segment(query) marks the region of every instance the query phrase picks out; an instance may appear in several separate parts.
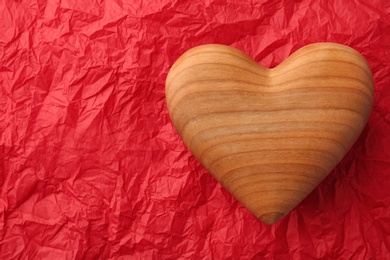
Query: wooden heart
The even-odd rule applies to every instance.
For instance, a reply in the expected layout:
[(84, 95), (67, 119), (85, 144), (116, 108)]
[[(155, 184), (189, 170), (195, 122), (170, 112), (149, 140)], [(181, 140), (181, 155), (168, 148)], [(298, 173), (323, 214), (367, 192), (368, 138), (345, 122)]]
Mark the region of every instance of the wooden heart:
[(193, 154), (212, 175), (237, 199), (256, 216), (268, 225), (274, 223), (290, 211), (306, 197), (332, 170), (340, 161), (353, 144), (363, 129), (371, 111), (373, 100), (373, 81), (370, 68), (363, 56), (353, 49), (343, 45), (332, 43), (319, 43), (306, 46), (297, 51), (276, 68), (268, 69), (261, 66), (239, 50), (223, 45), (205, 45), (193, 48), (181, 56), (171, 68), (166, 81), (166, 99), (170, 116), (176, 129), (186, 145)]

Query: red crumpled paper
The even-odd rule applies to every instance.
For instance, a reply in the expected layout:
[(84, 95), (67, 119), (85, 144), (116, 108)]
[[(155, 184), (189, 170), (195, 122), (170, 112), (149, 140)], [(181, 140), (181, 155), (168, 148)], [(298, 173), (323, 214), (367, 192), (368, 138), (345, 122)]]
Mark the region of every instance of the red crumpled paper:
[[(386, 0), (358, 1), (263, 1), (139, 1), (105, 0), (18, 1), (4, 0), (0, 2), (0, 181), (1, 185), (0, 216), (0, 259), (389, 259), (390, 247), (390, 2)], [(219, 43), (236, 47), (267, 67), (276, 66), (297, 49), (307, 44), (322, 41), (337, 42), (353, 47), (364, 55), (372, 68), (375, 82), (375, 99), (372, 114), (364, 131), (349, 153), (322, 184), (288, 215), (275, 225), (269, 226), (262, 223), (232, 197), (191, 155), (174, 129), (167, 112), (164, 93), (165, 78), (170, 67), (179, 56), (192, 47), (208, 43)]]

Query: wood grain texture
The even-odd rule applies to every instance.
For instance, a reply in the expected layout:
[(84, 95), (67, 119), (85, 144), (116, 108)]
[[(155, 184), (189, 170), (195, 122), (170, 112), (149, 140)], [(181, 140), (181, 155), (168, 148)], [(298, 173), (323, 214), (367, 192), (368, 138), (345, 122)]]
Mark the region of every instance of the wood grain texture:
[(332, 43), (318, 43), (306, 46), (297, 51), (276, 68), (268, 69), (261, 66), (239, 50), (223, 45), (205, 45), (193, 48), (181, 56), (171, 68), (166, 81), (166, 99), (170, 116), (176, 129), (186, 145), (207, 170), (236, 198), (256, 216), (267, 224), (275, 223), (304, 199), (333, 169), (351, 147), (363, 129), (371, 111), (373, 100), (373, 81), (370, 68), (363, 56), (353, 49), (346, 46)]

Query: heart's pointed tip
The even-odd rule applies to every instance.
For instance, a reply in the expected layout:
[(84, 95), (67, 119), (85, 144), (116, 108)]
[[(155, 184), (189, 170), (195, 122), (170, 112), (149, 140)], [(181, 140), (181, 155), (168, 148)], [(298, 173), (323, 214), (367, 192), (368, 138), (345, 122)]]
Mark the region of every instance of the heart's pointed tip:
[(271, 212), (269, 213), (264, 214), (260, 216), (259, 215), (259, 219), (266, 224), (269, 225), (275, 224), (277, 222), (286, 215), (284, 214), (286, 213), (276, 212)]

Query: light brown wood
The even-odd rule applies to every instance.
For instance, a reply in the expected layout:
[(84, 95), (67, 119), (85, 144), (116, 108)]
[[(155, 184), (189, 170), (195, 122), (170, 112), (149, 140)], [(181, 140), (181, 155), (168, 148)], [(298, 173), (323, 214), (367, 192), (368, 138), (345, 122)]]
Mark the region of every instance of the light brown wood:
[(307, 196), (333, 169), (351, 147), (363, 129), (371, 111), (373, 100), (373, 81), (370, 68), (363, 56), (353, 49), (346, 46), (332, 43), (318, 43), (303, 47), (274, 69), (268, 69), (261, 66), (239, 50), (223, 45), (205, 45), (193, 48), (181, 56), (171, 68), (166, 81), (166, 99), (170, 116), (177, 131), (188, 148), (201, 163), (225, 188), (257, 217), (267, 224), (273, 224), (289, 212)]

